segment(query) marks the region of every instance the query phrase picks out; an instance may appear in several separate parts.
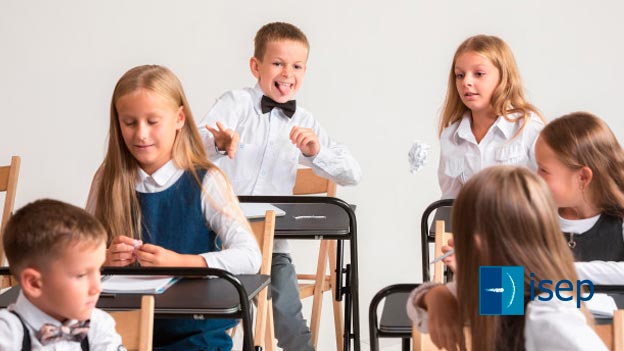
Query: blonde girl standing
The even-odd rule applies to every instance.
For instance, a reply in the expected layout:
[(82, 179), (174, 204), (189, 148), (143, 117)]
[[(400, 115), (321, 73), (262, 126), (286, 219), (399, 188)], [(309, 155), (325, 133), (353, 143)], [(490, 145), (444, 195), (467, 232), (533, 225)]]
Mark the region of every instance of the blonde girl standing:
[(454, 198), (468, 179), (480, 170), (493, 165), (519, 165), (535, 169), (533, 146), (539, 132), (544, 127), (544, 120), (535, 107), (526, 101), (517, 65), (510, 49), (506, 43), (498, 37), (485, 35), (476, 35), (465, 40), (456, 50), (450, 70), (446, 97), (439, 124), (440, 142), (440, 160), (438, 176), (443, 198)]

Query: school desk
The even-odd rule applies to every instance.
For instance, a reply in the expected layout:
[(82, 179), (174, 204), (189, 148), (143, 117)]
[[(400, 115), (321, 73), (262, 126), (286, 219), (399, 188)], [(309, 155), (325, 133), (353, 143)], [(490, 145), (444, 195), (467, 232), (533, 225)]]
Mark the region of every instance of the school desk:
[[(244, 335), (243, 350), (248, 351), (254, 351), (250, 302), (262, 289), (270, 284), (270, 277), (265, 275), (233, 275), (226, 271), (208, 268), (163, 268), (141, 267), (126, 267), (116, 268), (108, 267), (102, 269), (102, 275), (114, 275), (141, 274), (178, 276), (185, 277), (174, 284), (161, 294), (155, 294), (155, 318), (191, 318), (195, 319), (218, 318), (242, 319)], [(131, 310), (140, 308), (142, 294), (102, 294), (96, 306), (107, 311), (116, 311)], [(4, 308), (15, 301), (19, 292), (19, 287), (14, 287), (0, 296), (0, 308)], [(0, 275), (10, 274), (8, 268), (4, 267), (0, 269)], [(207, 276), (215, 276), (219, 278), (204, 278)]]
[[(269, 203), (280, 208), (287, 213), (283, 216), (276, 217), (275, 238), (281, 239), (312, 240), (328, 239), (337, 241), (336, 266), (340, 270), (336, 275), (336, 300), (341, 302), (344, 297), (344, 318), (343, 351), (351, 350), (351, 342), (353, 338), (353, 350), (360, 351), (359, 298), (359, 283), (357, 245), (357, 226), (355, 214), (352, 206), (340, 199), (332, 197), (300, 196), (239, 196), (240, 202), (259, 203)], [(350, 263), (345, 263), (344, 246), (344, 240), (349, 242)]]

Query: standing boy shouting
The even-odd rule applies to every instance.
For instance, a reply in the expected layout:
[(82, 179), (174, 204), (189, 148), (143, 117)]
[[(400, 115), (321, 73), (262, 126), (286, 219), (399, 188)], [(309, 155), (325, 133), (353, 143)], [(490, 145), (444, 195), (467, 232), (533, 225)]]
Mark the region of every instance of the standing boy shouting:
[[(345, 146), (332, 140), (310, 113), (291, 100), (302, 85), (309, 51), (309, 43), (304, 33), (292, 24), (277, 22), (264, 25), (256, 34), (254, 55), (250, 60), (250, 69), (257, 81), (256, 87), (226, 92), (220, 97), (206, 117), (199, 122), (201, 134), (208, 154), (212, 161), (228, 175), (237, 195), (292, 195), (298, 164), (310, 167), (319, 175), (332, 180), (341, 186), (358, 184), (361, 176), (360, 166)], [(278, 346), (287, 351), (300, 351), (313, 350), (310, 331), (302, 315), (296, 275), (287, 241), (275, 240), (272, 265), (271, 282), (275, 329)]]

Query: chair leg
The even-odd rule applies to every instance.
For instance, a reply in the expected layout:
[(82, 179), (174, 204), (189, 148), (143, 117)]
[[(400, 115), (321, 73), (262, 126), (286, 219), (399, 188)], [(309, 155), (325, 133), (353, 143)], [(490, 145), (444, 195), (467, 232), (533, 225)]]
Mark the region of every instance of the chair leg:
[(335, 281), (336, 281), (336, 256), (337, 252), (335, 240), (330, 240), (328, 247), (328, 254), (330, 270), (330, 282), (332, 289), (332, 301), (334, 316), (335, 335), (336, 341), (336, 351), (343, 351), (343, 322), (342, 309), (341, 302), (335, 299), (337, 289)]
[(265, 333), (265, 351), (275, 351), (275, 339), (274, 326), (273, 313), (272, 300), (268, 300), (267, 307), (267, 313)]
[(321, 240), (319, 250), (319, 254), (317, 264), (317, 269), (315, 279), (314, 291), (312, 309), (310, 326), (312, 343), (315, 349), (317, 348), (318, 340), (318, 334), (320, 322), (323, 294), (323, 290), (325, 283), (327, 265), (328, 247), (328, 240)]
[(268, 314), (268, 305), (267, 292), (270, 287), (266, 287), (258, 294), (257, 301), (257, 309), (256, 322), (254, 336), (254, 342), (256, 346), (261, 346), (264, 350), (266, 341), (265, 338), (267, 324)]

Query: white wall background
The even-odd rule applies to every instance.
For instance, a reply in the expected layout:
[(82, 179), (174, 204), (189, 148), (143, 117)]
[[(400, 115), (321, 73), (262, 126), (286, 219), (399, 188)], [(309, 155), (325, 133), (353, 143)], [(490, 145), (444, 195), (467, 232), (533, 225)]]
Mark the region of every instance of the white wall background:
[[(104, 156), (110, 98), (115, 82), (127, 69), (152, 62), (170, 67), (181, 79), (197, 119), (205, 114), (222, 91), (255, 84), (247, 66), (256, 29), (269, 21), (287, 21), (297, 25), (309, 36), (311, 51), (306, 79), (298, 98), (336, 139), (348, 145), (365, 173), (358, 187), (339, 189), (339, 196), (358, 206), (362, 339), (368, 340), (367, 317), (370, 298), (382, 287), (397, 282), (417, 282), (420, 278), (418, 223), (423, 208), (440, 196), (436, 176), (438, 149), (436, 133), (437, 117), (445, 95), (447, 75), (455, 48), (465, 37), (480, 33), (499, 35), (511, 46), (519, 65), (529, 98), (550, 119), (575, 110), (589, 110), (607, 121), (620, 140), (624, 140), (621, 100), (624, 78), (623, 3), (618, 0), (593, 2), (579, 0), (527, 1), (478, 0), (470, 2), (450, 1), (287, 1), (157, 1), (1, 0), (0, 11), (0, 164), (8, 163), (12, 154), (22, 156), (16, 207), (42, 197), (56, 198), (83, 206), (93, 174)], [(432, 145), (428, 167), (413, 175), (408, 172), (407, 153), (412, 142), (417, 139)], [(334, 350), (330, 315), (324, 316), (319, 350)], [(304, 261), (313, 242), (296, 244), (295, 259), (301, 269), (313, 266)]]

